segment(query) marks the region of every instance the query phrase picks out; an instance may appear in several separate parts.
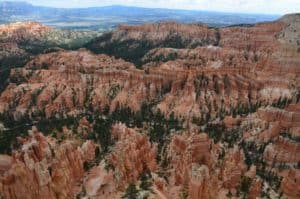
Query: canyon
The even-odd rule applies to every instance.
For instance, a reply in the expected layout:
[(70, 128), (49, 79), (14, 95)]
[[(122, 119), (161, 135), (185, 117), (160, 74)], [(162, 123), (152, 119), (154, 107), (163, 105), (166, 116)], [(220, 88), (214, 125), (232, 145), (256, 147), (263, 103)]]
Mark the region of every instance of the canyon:
[[(263, 198), (281, 198), (295, 199), (300, 197), (300, 66), (299, 14), (285, 16), (277, 21), (261, 23), (251, 26), (235, 26), (215, 28), (202, 24), (181, 24), (174, 22), (164, 22), (140, 25), (120, 25), (116, 29), (102, 35), (95, 33), (65, 33), (34, 22), (26, 22), (0, 26), (0, 60), (9, 71), (0, 92), (0, 198), (10, 199), (27, 198), (142, 198), (158, 199)], [(44, 46), (43, 50), (35, 53), (25, 47), (31, 46)], [(74, 39), (78, 42), (75, 47), (69, 47)], [(9, 62), (18, 58), (19, 64)]]

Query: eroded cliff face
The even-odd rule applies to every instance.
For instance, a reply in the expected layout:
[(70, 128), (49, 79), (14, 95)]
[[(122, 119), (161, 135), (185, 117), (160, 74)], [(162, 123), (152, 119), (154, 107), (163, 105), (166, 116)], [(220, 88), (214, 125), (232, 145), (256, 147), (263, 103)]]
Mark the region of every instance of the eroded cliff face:
[(103, 55), (94, 55), (84, 49), (79, 51), (73, 51), (53, 53), (39, 56), (30, 62), (23, 68), (13, 70), (11, 74), (12, 83), (8, 87), (2, 94), (1, 113), (6, 112), (12, 108), (15, 109), (14, 114), (14, 118), (19, 118), (25, 115), (37, 116), (44, 115), (48, 118), (57, 114), (64, 114), (75, 115), (83, 112), (87, 110), (102, 110), (108, 106), (112, 112), (119, 107), (128, 107), (135, 111), (139, 110), (143, 102), (153, 100), (169, 86), (169, 78), (164, 78), (159, 75), (146, 74), (142, 71), (136, 70), (132, 64)]
[(20, 151), (14, 152), (12, 156), (1, 155), (1, 175), (0, 188), (1, 196), (5, 198), (26, 198), (30, 199), (35, 198), (72, 198), (78, 190), (76, 190), (76, 186), (80, 181), (84, 174), (83, 164), (94, 159), (95, 155), (95, 144), (89, 140), (81, 145), (76, 141), (69, 140), (59, 144), (54, 138), (44, 136), (35, 128), (33, 128), (30, 133), (29, 137), (20, 140), (21, 147)]
[(239, 106), (251, 108), (261, 103), (267, 104), (277, 101), (280, 97), (292, 99), (296, 92), (296, 88), (288, 88), (287, 82), (279, 82), (271, 88), (269, 84), (265, 84), (261, 81), (255, 79), (249, 70), (243, 68), (225, 67), (215, 68), (207, 67), (183, 70), (170, 68), (164, 64), (158, 67), (149, 68), (147, 72), (135, 69), (133, 65), (127, 62), (109, 57), (105, 55), (95, 55), (85, 50), (77, 51), (63, 51), (41, 55), (27, 63), (25, 67), (12, 70), (10, 78), (11, 83), (0, 97), (0, 112), (5, 113), (9, 110), (14, 110), (9, 112), (17, 119), (23, 116), (36, 117), (44, 115), (48, 118), (57, 114), (75, 115), (88, 110), (104, 110), (107, 106), (111, 112), (121, 107), (128, 107), (134, 111), (139, 111), (143, 103), (159, 99), (157, 108), (168, 116), (173, 112), (176, 116), (187, 119), (198, 118), (205, 122), (207, 115), (214, 118), (232, 111)]
[[(252, 27), (230, 27), (217, 30), (200, 25), (184, 25), (173, 23), (150, 24), (138, 26), (120, 26), (116, 31), (112, 32), (112, 39), (107, 39), (104, 35), (92, 44), (103, 46), (112, 44), (121, 45), (123, 41), (132, 40), (139, 45), (144, 41), (171, 44), (166, 39), (175, 32), (181, 37), (192, 40), (207, 40), (207, 43), (198, 44), (194, 47), (205, 45), (207, 46), (194, 49), (161, 48), (150, 50), (160, 45), (149, 48), (142, 62), (146, 63), (143, 70), (135, 70), (132, 64), (101, 55), (97, 56), (83, 50), (76, 52), (60, 52), (41, 55), (28, 62), (24, 68), (11, 71), (12, 82), (20, 85), (17, 86), (11, 84), (2, 96), (1, 101), (10, 101), (10, 104), (1, 104), (1, 112), (5, 112), (9, 106), (15, 110), (15, 117), (25, 114), (31, 115), (35, 112), (44, 113), (48, 117), (57, 114), (74, 114), (79, 113), (90, 107), (95, 110), (103, 109), (108, 106), (111, 112), (120, 107), (128, 107), (137, 112), (143, 103), (159, 98), (161, 100), (156, 107), (169, 116), (173, 111), (177, 117), (190, 118), (199, 118), (203, 121), (207, 114), (214, 117), (231, 111), (239, 105), (250, 108), (260, 103), (269, 104), (283, 98), (292, 99), (296, 94), (298, 89), (299, 75), (297, 54), (288, 53), (282, 44), (276, 37), (288, 26), (288, 22), (279, 21), (259, 24)], [(29, 103), (32, 96), (38, 99), (36, 104)], [(215, 38), (219, 39), (218, 46), (213, 46)], [(39, 27), (30, 29), (43, 29), (37, 24), (32, 24)], [(25, 99), (18, 102), (9, 99)], [(165, 62), (152, 62), (159, 59)], [(190, 48), (188, 44), (183, 48)], [(126, 52), (130, 51), (129, 46)]]
[[(261, 108), (254, 114), (246, 118), (240, 125), (247, 130), (243, 134), (244, 139), (246, 142), (246, 148), (250, 151), (247, 155), (249, 161), (259, 162), (264, 165), (257, 167), (260, 175), (264, 179), (270, 178), (275, 182), (277, 182), (275, 187), (281, 191), (286, 198), (295, 198), (298, 193), (297, 191), (293, 192), (288, 191), (290, 187), (294, 187), (294, 191), (299, 189), (299, 183), (297, 183), (297, 174), (299, 171), (299, 119), (299, 103), (289, 105), (284, 109), (269, 107)], [(261, 174), (267, 170), (270, 174), (261, 175)], [(271, 182), (270, 186), (274, 186)], [(291, 174), (291, 173), (293, 173), (293, 178)]]
[(298, 198), (300, 195), (300, 185), (299, 187), (300, 174), (299, 170), (291, 169), (292, 170), (288, 170), (284, 177), (281, 183), (281, 190), (286, 194), (284, 195), (288, 198)]
[(8, 79), (10, 72), (11, 68), (20, 67), (24, 66), (28, 62), (32, 56), (42, 53), (57, 51), (61, 49), (78, 49), (84, 44), (88, 42), (99, 34), (95, 32), (75, 32), (64, 30), (59, 30), (51, 28), (35, 22), (18, 22), (16, 23), (6, 24), (0, 25), (0, 69), (1, 73), (0, 82), (0, 91), (2, 92), (9, 82)]
[(22, 22), (20, 23), (14, 23), (6, 25), (1, 25), (0, 27), (0, 31), (1, 41), (4, 42), (20, 42), (28, 40), (34, 40), (40, 38), (44, 34), (52, 29), (39, 23), (33, 22)]
[(35, 45), (40, 45), (40, 49), (44, 47), (42, 45), (51, 45), (53, 47), (66, 44), (67, 46), (69, 43), (71, 48), (72, 42), (76, 42), (77, 39), (80, 44), (79, 46), (83, 45), (82, 41), (79, 41), (79, 39), (86, 40), (85, 42), (87, 42), (94, 37), (98, 35), (93, 32), (75, 32), (69, 31), (57, 30), (36, 22), (15, 22), (17, 23), (6, 24), (0, 25), (0, 43), (16, 43), (26, 48), (29, 48)]
[(156, 154), (156, 147), (151, 144), (148, 138), (144, 134), (144, 136), (132, 129), (128, 129), (125, 125), (118, 124), (112, 127), (112, 135), (117, 141), (114, 147), (112, 152), (108, 158), (110, 163), (114, 168), (115, 173), (115, 177), (120, 188), (124, 188), (123, 183), (128, 184), (136, 182), (140, 176), (144, 171), (154, 171), (157, 169)]
[(213, 28), (209, 28), (205, 25), (191, 24), (180, 24), (173, 22), (160, 22), (162, 23), (150, 24), (146, 24), (138, 26), (121, 25), (113, 32), (105, 34), (85, 46), (93, 51), (113, 55), (135, 63), (139, 65), (141, 64), (141, 58), (150, 50), (154, 48), (161, 47), (184, 48), (194, 48), (199, 46), (218, 43), (217, 33)]
[[(123, 25), (113, 32), (105, 34), (86, 46), (94, 52), (84, 49), (74, 51), (60, 50), (35, 56), (23, 67), (11, 70), (7, 88), (0, 95), (0, 117), (3, 122), (0, 139), (3, 144), (7, 135), (18, 135), (14, 129), (20, 125), (25, 129), (34, 124), (40, 129), (33, 128), (28, 137), (24, 137), (19, 148), (12, 144), (8, 145), (13, 151), (12, 155), (0, 155), (0, 196), (7, 198), (70, 198), (76, 197), (105, 198), (188, 198), (192, 199), (229, 198), (259, 198), (270, 197), (299, 198), (299, 138), (300, 134), (299, 55), (294, 29), (298, 30), (298, 15), (287, 17), (275, 22), (258, 24), (250, 27), (230, 27), (215, 29), (202, 25), (180, 24), (168, 22), (135, 26)], [(5, 42), (21, 39), (32, 33), (42, 35), (49, 29), (30, 22), (32, 27), (23, 31), (13, 27), (6, 31)], [(21, 56), (23, 52), (15, 45), (5, 43), (14, 47), (12, 51)], [(38, 132), (42, 128), (47, 137)], [(97, 52), (109, 54), (94, 54)]]
[(162, 190), (168, 198), (180, 198), (180, 193), (188, 193), (189, 198), (209, 198), (212, 196), (212, 192), (218, 189), (212, 189), (213, 183), (213, 173), (210, 172), (216, 160), (217, 148), (208, 137), (205, 133), (198, 134), (197, 132), (186, 132), (182, 135), (176, 135), (172, 138), (166, 158), (169, 163), (167, 172), (170, 172), (169, 183), (165, 182), (167, 186)]
[(95, 198), (119, 198), (128, 185), (137, 183), (144, 172), (155, 172), (158, 167), (156, 158), (157, 152), (156, 146), (151, 144), (147, 136), (127, 127), (123, 124), (115, 124), (112, 128), (112, 134), (116, 142), (106, 160), (101, 162), (98, 167), (92, 169), (85, 179), (84, 184), (87, 196)]

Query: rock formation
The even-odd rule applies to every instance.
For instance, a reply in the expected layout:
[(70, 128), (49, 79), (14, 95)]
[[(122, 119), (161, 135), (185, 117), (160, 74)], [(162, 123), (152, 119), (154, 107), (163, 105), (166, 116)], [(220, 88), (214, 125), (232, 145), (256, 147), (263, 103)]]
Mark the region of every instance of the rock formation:
[(145, 135), (144, 136), (132, 129), (128, 129), (125, 125), (118, 124), (114, 126), (113, 125), (112, 134), (117, 141), (112, 152), (109, 157), (109, 163), (114, 167), (115, 173), (115, 177), (120, 188), (124, 188), (124, 184), (128, 184), (136, 182), (142, 173), (148, 171), (155, 171), (157, 167), (156, 158), (156, 147), (151, 145), (151, 144)]
[(5, 198), (26, 198), (30, 199), (35, 198), (69, 198), (74, 197), (76, 191), (76, 184), (80, 181), (84, 174), (83, 163), (94, 159), (95, 151), (95, 144), (89, 141), (85, 142), (81, 147), (75, 142), (69, 140), (60, 144), (56, 142), (56, 140), (50, 137), (45, 137), (35, 128), (33, 128), (28, 138), (22, 139), (22, 146), (21, 150), (16, 152), (11, 156), (1, 156), (1, 168), (0, 195)]
[(289, 170), (287, 176), (284, 177), (281, 184), (281, 189), (288, 199), (289, 198), (298, 198), (300, 195), (300, 185), (299, 187), (300, 174), (299, 169), (297, 170), (291, 169), (293, 170)]
[[(12, 150), (12, 154), (0, 155), (0, 196), (6, 199), (31, 198), (127, 198), (187, 198), (194, 199), (279, 197), (281, 193), (286, 198), (299, 198), (300, 126), (300, 79), (298, 42), (299, 15), (289, 15), (277, 21), (249, 26), (240, 26), (213, 28), (203, 25), (166, 22), (133, 26), (121, 25), (116, 29), (97, 38), (78, 50), (68, 50), (60, 49), (62, 43), (52, 38), (59, 34), (59, 41), (66, 34), (36, 23), (29, 22), (0, 26), (0, 59), (3, 64), (17, 56), (22, 62), (2, 79), (4, 83), (0, 90), (0, 149), (6, 152), (5, 147)], [(27, 41), (29, 47), (47, 43), (53, 41), (49, 49), (33, 53), (20, 44)], [(44, 135), (34, 128), (27, 137), (23, 130), (34, 125), (41, 127)], [(24, 135), (18, 147), (14, 142), (18, 135)], [(7, 69), (17, 66), (9, 63)], [(71, 33), (68, 38), (79, 37)]]

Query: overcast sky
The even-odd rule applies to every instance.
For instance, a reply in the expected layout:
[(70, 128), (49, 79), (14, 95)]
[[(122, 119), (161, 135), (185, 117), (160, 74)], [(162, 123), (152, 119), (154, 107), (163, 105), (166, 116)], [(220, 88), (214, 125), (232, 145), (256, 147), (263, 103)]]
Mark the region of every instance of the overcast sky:
[[(35, 5), (41, 5), (55, 7), (92, 7), (97, 6), (118, 5), (137, 6), (144, 7), (161, 8), (202, 10), (231, 12), (246, 13), (278, 14), (282, 14), (300, 12), (300, 0), (24, 0)], [(20, 1), (18, 0), (9, 0), (12, 1)], [(6, 0), (0, 0), (0, 1), (8, 1)]]

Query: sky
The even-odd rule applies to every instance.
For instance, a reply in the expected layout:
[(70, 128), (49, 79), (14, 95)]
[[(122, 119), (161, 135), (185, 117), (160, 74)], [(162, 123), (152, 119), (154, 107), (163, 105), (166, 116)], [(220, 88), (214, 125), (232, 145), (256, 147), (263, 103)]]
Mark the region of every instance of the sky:
[[(183, 9), (194, 10), (219, 11), (225, 12), (246, 13), (273, 14), (283, 14), (300, 12), (300, 0), (24, 0), (30, 3), (35, 5), (39, 5), (64, 8), (70, 8), (93, 7), (100, 6), (117, 5), (134, 6), (156, 8)], [(21, 1), (19, 0), (9, 0), (12, 1)], [(8, 1), (6, 0), (0, 0), (0, 1)]]

